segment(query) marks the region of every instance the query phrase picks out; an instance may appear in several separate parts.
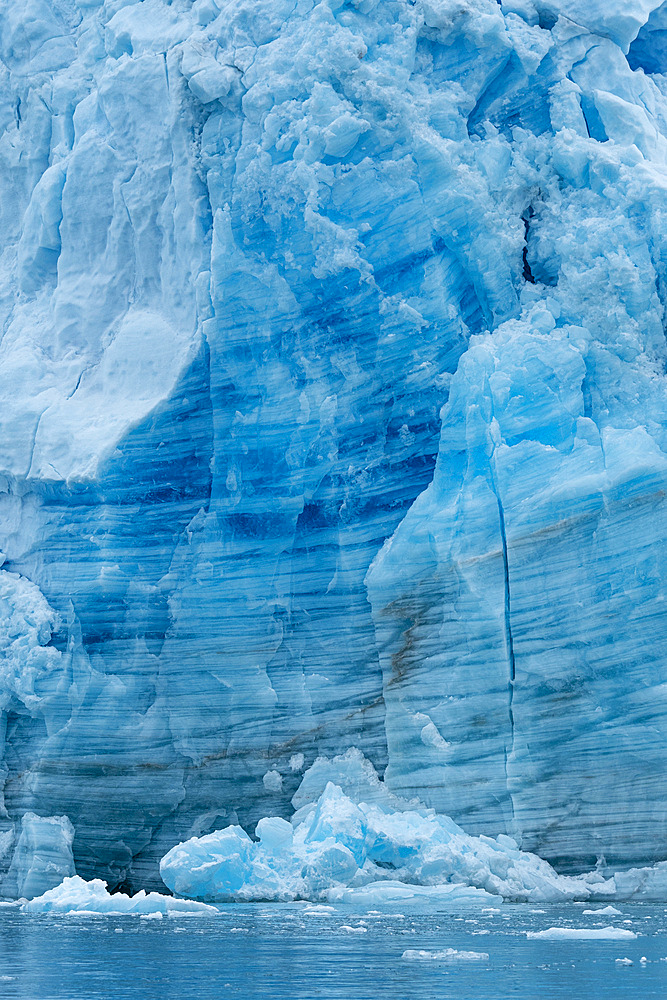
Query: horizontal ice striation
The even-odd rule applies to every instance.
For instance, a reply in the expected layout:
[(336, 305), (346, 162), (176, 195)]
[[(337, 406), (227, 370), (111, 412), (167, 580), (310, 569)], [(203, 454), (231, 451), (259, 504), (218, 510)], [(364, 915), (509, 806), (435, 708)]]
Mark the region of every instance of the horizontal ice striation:
[[(263, 815), (290, 813), (290, 799), (315, 756), (359, 746), (387, 777), (388, 787), (446, 812), (474, 833), (502, 833), (562, 864), (589, 866), (599, 854), (628, 865), (664, 854), (667, 799), (658, 779), (665, 767), (664, 487), (665, 107), (659, 2), (396, 0), (128, 0), (0, 1), (0, 164), (6, 185), (0, 215), (2, 616), (0, 704), (4, 736), (3, 892), (52, 867), (53, 885), (68, 866), (66, 818), (77, 873), (132, 887), (158, 885), (157, 861), (173, 844), (232, 823), (251, 829)], [(46, 861), (20, 823), (26, 812), (61, 828)]]

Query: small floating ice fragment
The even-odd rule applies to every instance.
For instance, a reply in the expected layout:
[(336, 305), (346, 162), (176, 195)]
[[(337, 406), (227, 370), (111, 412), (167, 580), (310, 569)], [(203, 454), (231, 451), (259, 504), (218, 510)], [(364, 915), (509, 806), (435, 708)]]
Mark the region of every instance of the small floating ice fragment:
[(409, 961), (443, 961), (447, 962), (456, 961), (488, 961), (489, 957), (488, 953), (469, 951), (461, 951), (451, 948), (447, 948), (443, 950), (428, 950), (408, 949), (403, 952), (402, 959)]
[(540, 931), (530, 931), (526, 932), (528, 939), (552, 940), (627, 940), (636, 939), (636, 933), (627, 929), (610, 926), (599, 928), (585, 928), (553, 927)]

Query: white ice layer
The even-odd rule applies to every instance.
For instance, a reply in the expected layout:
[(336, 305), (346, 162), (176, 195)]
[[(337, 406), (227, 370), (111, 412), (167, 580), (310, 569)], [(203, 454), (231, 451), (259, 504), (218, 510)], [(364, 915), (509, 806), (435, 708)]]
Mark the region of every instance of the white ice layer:
[[(162, 860), (160, 868), (164, 883), (176, 894), (215, 902), (301, 899), (374, 904), (412, 898), (441, 903), (483, 902), (499, 896), (507, 900), (538, 902), (595, 899), (649, 899), (667, 892), (667, 864), (607, 878), (597, 870), (575, 878), (559, 875), (544, 859), (520, 850), (513, 839), (501, 834), (497, 838), (469, 836), (451, 819), (419, 804), (402, 802), (386, 790), (368, 762), (357, 752), (351, 751), (331, 762), (320, 758), (305, 777), (302, 787), (314, 789), (328, 772), (331, 776), (317, 800), (300, 806), (290, 823), (278, 817), (265, 817), (256, 825), (256, 842), (238, 825), (177, 845)], [(335, 780), (342, 780), (349, 794)]]

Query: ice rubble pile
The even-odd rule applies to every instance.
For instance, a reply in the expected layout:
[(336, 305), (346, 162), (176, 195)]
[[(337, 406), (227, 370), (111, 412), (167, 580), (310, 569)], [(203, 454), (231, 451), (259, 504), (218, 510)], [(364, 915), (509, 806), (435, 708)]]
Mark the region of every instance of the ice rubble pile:
[(467, 835), (452, 819), (414, 802), (409, 804), (388, 793), (369, 763), (356, 751), (330, 761), (321, 758), (306, 776), (297, 801), (330, 775), (344, 784), (349, 794), (329, 779), (317, 800), (300, 806), (290, 823), (278, 817), (263, 818), (256, 826), (254, 842), (238, 824), (175, 846), (162, 860), (160, 868), (164, 883), (178, 895), (216, 902), (301, 899), (372, 904), (401, 900), (460, 903), (488, 901), (499, 896), (508, 900), (538, 902), (596, 899), (665, 898), (667, 891), (667, 863), (606, 878), (598, 871), (575, 877), (560, 876), (545, 860), (521, 851), (514, 840), (502, 834), (495, 838)]
[(287, 815), (305, 764), (357, 744), (383, 771), (388, 788), (446, 814), (475, 835), (505, 833), (526, 849), (581, 871), (602, 854), (621, 867), (662, 858), (667, 826), (667, 418), (665, 308), (667, 301), (665, 3), (650, 0), (0, 0), (0, 414), (0, 787), (0, 893), (41, 892), (72, 871), (138, 887), (159, 885), (157, 861), (174, 844), (230, 823), (252, 829), (263, 815)]

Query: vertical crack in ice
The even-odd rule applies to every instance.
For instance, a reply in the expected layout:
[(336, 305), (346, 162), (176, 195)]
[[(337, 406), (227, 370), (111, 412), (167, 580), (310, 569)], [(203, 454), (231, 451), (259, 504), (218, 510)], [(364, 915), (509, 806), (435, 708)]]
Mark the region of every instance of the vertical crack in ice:
[(521, 217), (524, 225), (523, 267), (523, 275), (524, 281), (534, 284), (536, 283), (528, 258), (528, 241), (530, 230), (530, 223), (535, 214), (532, 204), (530, 205)]
[(509, 574), (508, 553), (504, 512), (502, 503), (496, 491), (502, 547), (504, 575), (504, 604), (505, 626), (509, 665), (510, 686), (510, 720), (513, 725), (512, 706), (512, 696), (515, 677), (515, 662), (513, 640), (511, 624), (511, 600)]
[(37, 418), (34, 429), (31, 442), (29, 460), (27, 465), (26, 478), (30, 478), (32, 470), (33, 463), (37, 442), (37, 438), (41, 421), (48, 407), (40, 412)]
[[(511, 619), (511, 594), (508, 549), (504, 509), (497, 485), (493, 467), (493, 453), (490, 462), (490, 474), (491, 486), (495, 495), (498, 509), (500, 538), (503, 563), (504, 589), (504, 624), (506, 645), (508, 660), (508, 702), (509, 736), (506, 744), (504, 756), (504, 765), (506, 786), (513, 825), (515, 814), (513, 795), (510, 789), (508, 766), (508, 759), (514, 748), (515, 727), (513, 702), (516, 673), (515, 655)], [(508, 832), (513, 833), (513, 829)]]
[(513, 795), (510, 789), (508, 766), (508, 756), (514, 749), (514, 720), (513, 699), (516, 671), (513, 639), (511, 621), (511, 598), (508, 553), (504, 511), (497, 489), (496, 492), (502, 548), (504, 579), (504, 607), (506, 640), (509, 664), (508, 703), (508, 711), (510, 731), (504, 757), (504, 766), (507, 791), (513, 823), (515, 814)]

